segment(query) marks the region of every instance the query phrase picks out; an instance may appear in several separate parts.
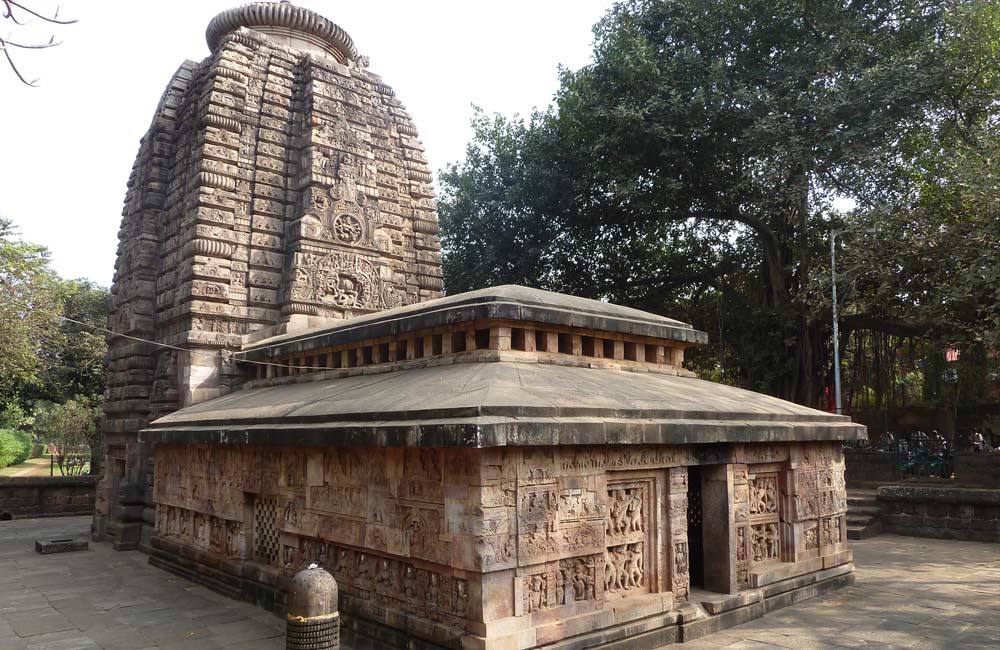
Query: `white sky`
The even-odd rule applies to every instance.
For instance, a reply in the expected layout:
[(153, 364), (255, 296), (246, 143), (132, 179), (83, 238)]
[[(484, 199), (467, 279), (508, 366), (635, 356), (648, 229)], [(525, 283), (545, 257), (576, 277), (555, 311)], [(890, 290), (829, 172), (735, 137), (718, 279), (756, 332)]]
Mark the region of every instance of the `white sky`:
[[(125, 185), (141, 138), (170, 76), (184, 59), (200, 60), (209, 54), (203, 34), (211, 17), (240, 0), (173, 0), (166, 2), (107, 0), (62, 0), (60, 17), (79, 19), (78, 24), (53, 28), (36, 24), (20, 29), (0, 19), (0, 34), (16, 40), (46, 41), (54, 33), (64, 44), (50, 50), (14, 52), (21, 70), (29, 79), (39, 77), (40, 88), (22, 87), (0, 57), (0, 215), (14, 220), (23, 238), (49, 247), (54, 269), (66, 278), (84, 277), (105, 285), (111, 282)], [(435, 174), (444, 164), (461, 160), (471, 132), (472, 103), (490, 112), (529, 114), (532, 108), (547, 106), (558, 86), (557, 65), (579, 68), (591, 60), (592, 27), (612, 4), (612, 0), (337, 0), (300, 0), (296, 3), (322, 13), (348, 31), (362, 53), (371, 57), (371, 69), (393, 87), (414, 119)], [(24, 0), (35, 10), (53, 9), (57, 3), (46, 0)]]

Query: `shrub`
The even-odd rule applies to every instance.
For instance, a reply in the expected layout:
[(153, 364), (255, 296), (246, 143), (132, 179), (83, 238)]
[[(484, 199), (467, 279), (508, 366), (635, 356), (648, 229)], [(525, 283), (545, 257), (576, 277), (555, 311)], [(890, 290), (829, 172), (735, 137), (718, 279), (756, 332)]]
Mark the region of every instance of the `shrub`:
[(0, 429), (0, 468), (21, 463), (28, 459), (32, 448), (31, 434), (24, 431), (8, 429)]

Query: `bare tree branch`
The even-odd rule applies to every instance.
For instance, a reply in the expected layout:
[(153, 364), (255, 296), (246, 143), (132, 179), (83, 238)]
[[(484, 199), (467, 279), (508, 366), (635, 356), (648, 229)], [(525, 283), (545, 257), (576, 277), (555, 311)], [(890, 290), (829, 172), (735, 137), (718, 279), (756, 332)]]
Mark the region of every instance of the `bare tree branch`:
[[(16, 0), (0, 0), (0, 6), (2, 6), (2, 18), (9, 20), (15, 25), (22, 26), (26, 24), (14, 13), (17, 10), (48, 23), (58, 25), (66, 25), (78, 22), (74, 20), (64, 20), (59, 18), (59, 7), (52, 16), (47, 16), (37, 12)], [(28, 81), (17, 66), (12, 56), (9, 48), (15, 48), (29, 50), (47, 49), (61, 44), (61, 40), (56, 42), (54, 34), (47, 43), (38, 44), (22, 43), (0, 38), (0, 47), (10, 67), (21, 82), (29, 87), (37, 87), (38, 78)]]
[[(3, 52), (11, 68), (20, 81), (24, 84), (31, 87), (37, 87), (37, 79), (29, 81), (25, 78), (17, 67), (9, 52), (6, 47), (2, 47)], [(4, 41), (0, 40), (0, 45), (2, 45)]]
[(0, 38), (0, 47), (5, 49), (7, 46), (25, 49), (45, 49), (60, 45), (62, 41), (55, 41), (53, 36), (48, 43), (42, 44), (23, 44), (14, 42)]
[(58, 5), (53, 16), (49, 17), (38, 13), (14, 0), (0, 0), (4, 4), (5, 8), (3, 17), (11, 19), (17, 24), (24, 25), (13, 16), (13, 6), (25, 12), (46, 22), (54, 24), (64, 25), (76, 23), (77, 19), (65, 20), (58, 19), (59, 8)]

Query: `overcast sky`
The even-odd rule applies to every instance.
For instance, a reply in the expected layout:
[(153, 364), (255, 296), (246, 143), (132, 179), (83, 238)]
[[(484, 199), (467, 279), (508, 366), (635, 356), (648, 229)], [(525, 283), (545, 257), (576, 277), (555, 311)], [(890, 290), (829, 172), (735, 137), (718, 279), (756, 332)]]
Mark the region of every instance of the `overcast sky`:
[[(15, 53), (20, 69), (30, 78), (39, 77), (40, 88), (22, 87), (0, 58), (0, 215), (14, 220), (23, 238), (49, 247), (54, 269), (66, 278), (84, 277), (108, 286), (111, 282), (125, 185), (141, 138), (169, 78), (184, 59), (200, 60), (209, 55), (203, 33), (213, 15), (240, 2), (232, 0), (174, 0), (167, 2), (108, 0), (62, 0), (60, 17), (77, 18), (79, 23), (54, 29), (36, 24), (22, 29), (0, 20), (0, 34), (16, 40), (47, 40), (53, 33), (64, 43), (55, 49)], [(593, 37), (591, 28), (611, 5), (612, 0), (355, 0), (298, 0), (300, 4), (327, 16), (351, 34), (361, 53), (370, 57), (372, 70), (392, 86), (413, 117), (434, 171), (462, 158), (470, 135), (471, 104), (509, 115), (548, 105), (558, 85), (557, 66), (577, 68), (589, 63)], [(25, 3), (37, 9), (55, 8), (56, 2), (35, 0)]]

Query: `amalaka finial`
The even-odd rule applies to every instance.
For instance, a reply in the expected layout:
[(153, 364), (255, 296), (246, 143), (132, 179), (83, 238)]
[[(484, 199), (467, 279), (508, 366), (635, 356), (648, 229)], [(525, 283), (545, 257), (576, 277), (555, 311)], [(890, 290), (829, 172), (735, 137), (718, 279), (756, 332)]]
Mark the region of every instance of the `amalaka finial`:
[(303, 51), (329, 56), (341, 63), (347, 63), (358, 58), (358, 51), (350, 35), (342, 28), (323, 16), (308, 9), (296, 6), (285, 0), (278, 2), (257, 2), (225, 10), (213, 18), (206, 31), (206, 39), (211, 50), (215, 53), (226, 35), (245, 27), (264, 34), (277, 43)]

